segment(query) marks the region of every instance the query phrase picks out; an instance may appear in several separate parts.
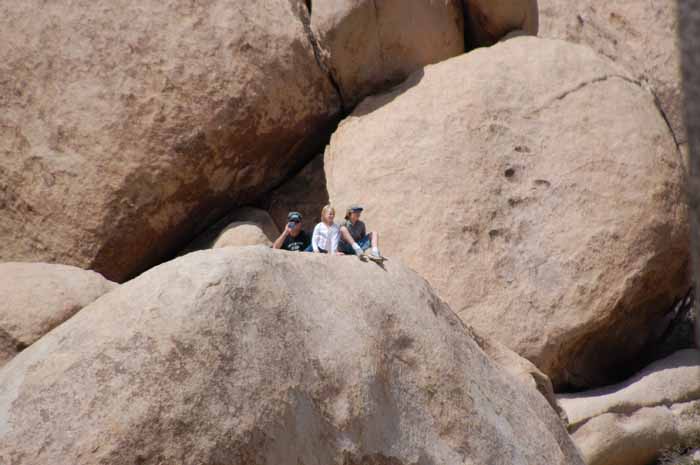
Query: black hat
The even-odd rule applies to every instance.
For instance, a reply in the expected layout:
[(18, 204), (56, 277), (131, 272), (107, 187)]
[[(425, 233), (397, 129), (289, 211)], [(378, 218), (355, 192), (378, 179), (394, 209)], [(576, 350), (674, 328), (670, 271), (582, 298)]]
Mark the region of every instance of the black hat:
[(353, 204), (349, 206), (347, 210), (349, 212), (359, 212), (363, 211), (363, 207), (361, 205), (357, 204)]
[(302, 215), (298, 212), (294, 211), (289, 213), (287, 219), (289, 220), (287, 221), (292, 221), (301, 222), (302, 220)]

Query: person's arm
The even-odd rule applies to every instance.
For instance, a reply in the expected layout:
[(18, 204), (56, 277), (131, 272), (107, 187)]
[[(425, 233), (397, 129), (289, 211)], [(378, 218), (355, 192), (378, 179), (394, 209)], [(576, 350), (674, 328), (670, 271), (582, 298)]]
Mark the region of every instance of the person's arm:
[(320, 223), (318, 224), (317, 224), (313, 231), (312, 239), (311, 244), (312, 242), (312, 248), (314, 253), (319, 253), (318, 241), (320, 234), (320, 229), (321, 223)]
[(280, 249), (284, 243), (284, 242), (286, 238), (290, 233), (289, 227), (285, 225), (285, 228), (281, 235), (276, 239), (272, 246), (272, 248), (276, 249)]

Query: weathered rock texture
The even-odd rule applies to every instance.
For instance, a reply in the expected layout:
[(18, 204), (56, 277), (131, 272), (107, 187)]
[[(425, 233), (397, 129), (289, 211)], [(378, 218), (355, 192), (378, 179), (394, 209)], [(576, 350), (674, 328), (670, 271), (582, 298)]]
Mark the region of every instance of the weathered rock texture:
[(235, 246), (264, 245), (270, 245), (280, 234), (279, 230), (270, 216), (266, 211), (249, 207), (241, 207), (235, 209), (213, 225), (188, 246), (183, 253), (212, 248), (217, 248)]
[[(558, 385), (600, 385), (622, 375), (649, 338), (653, 324), (685, 289), (688, 236), (676, 145), (650, 94), (590, 48), (555, 40), (519, 37), (426, 68), (389, 93), (367, 99), (339, 126), (324, 154), (329, 196), (333, 204), (364, 203), (366, 225), (381, 234), (383, 254), (400, 257), (431, 282), (463, 320), (531, 360)], [(367, 170), (349, 177), (359, 166)]]
[(684, 128), (678, 38), (677, 1), (650, 2), (621, 0), (584, 0), (573, 2), (566, 0), (538, 0), (540, 12), (539, 36), (549, 38), (557, 38), (588, 45), (600, 53), (619, 63), (632, 73), (634, 78), (643, 82), (652, 89), (672, 127), (679, 144), (685, 144), (687, 139)]
[(79, 310), (116, 286), (97, 273), (70, 266), (40, 263), (0, 263), (0, 366), (30, 345), (52, 329), (72, 316)]
[(540, 392), (552, 407), (564, 421), (568, 423), (565, 413), (558, 404), (551, 381), (548, 376), (543, 373), (533, 364), (509, 349), (499, 342), (480, 333), (472, 327), (467, 327), (469, 334), (479, 346), (489, 357), (495, 363), (513, 377), (525, 385)]
[(485, 46), (492, 45), (510, 33), (516, 31), (531, 35), (537, 35), (539, 21), (538, 0), (464, 0), (465, 15), (467, 22), (466, 26), (468, 47)]
[(690, 349), (678, 352), (649, 366), (629, 380), (610, 387), (559, 397), (560, 404), (567, 414), (574, 440), (580, 448), (588, 465), (649, 465), (662, 449), (668, 448), (694, 440), (700, 435), (700, 351)]
[(347, 464), (480, 463), (498, 465), (583, 464), (563, 425), (540, 394), (511, 380), (477, 347), (461, 322), (418, 275), (392, 260), (385, 269), (347, 257), (284, 253), (261, 247), (200, 251), (156, 267), (100, 299), (0, 369), (0, 462), (21, 465), (172, 463), (186, 464), (259, 463), (282, 465), (304, 463)]
[(443, 60), (464, 52), (464, 19), (460, 0), (321, 0), (312, 2), (311, 26), (320, 50), (323, 62), (339, 87), (345, 106), (351, 108), (364, 97), (401, 81), (413, 71), (425, 65)]
[(176, 251), (194, 237), (197, 228), (218, 217), (233, 204), (241, 204), (264, 192), (309, 159), (339, 109), (339, 96), (317, 62), (311, 42), (306, 6), (302, 0), (261, 0), (256, 2), (212, 0), (202, 3), (179, 0), (134, 4), (128, 1), (82, 0), (69, 4), (32, 0), (0, 4), (0, 109), (0, 260), (61, 262), (97, 270), (112, 280), (124, 280)]

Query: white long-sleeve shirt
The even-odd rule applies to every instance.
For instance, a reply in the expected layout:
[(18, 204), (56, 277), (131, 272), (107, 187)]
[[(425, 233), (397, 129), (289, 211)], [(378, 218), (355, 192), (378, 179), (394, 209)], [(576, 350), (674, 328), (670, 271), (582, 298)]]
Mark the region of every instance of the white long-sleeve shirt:
[(314, 252), (319, 252), (320, 248), (331, 254), (336, 253), (338, 246), (340, 235), (340, 227), (336, 224), (329, 226), (322, 222), (320, 222), (314, 227), (312, 238), (312, 247)]

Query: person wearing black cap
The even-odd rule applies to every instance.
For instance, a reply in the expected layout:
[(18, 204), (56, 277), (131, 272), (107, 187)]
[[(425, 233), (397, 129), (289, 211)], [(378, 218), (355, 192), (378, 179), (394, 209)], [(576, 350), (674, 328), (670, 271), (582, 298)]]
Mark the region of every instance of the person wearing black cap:
[(341, 227), (341, 239), (339, 245), (339, 250), (346, 254), (351, 254), (355, 253), (359, 258), (364, 258), (366, 250), (371, 247), (371, 253), (365, 255), (371, 259), (379, 261), (384, 259), (379, 252), (378, 239), (378, 235), (375, 231), (367, 233), (365, 223), (359, 219), (363, 209), (361, 205), (354, 204), (347, 208), (345, 218), (345, 222)]
[(283, 232), (275, 241), (272, 246), (273, 248), (291, 251), (306, 251), (310, 244), (309, 236), (302, 230), (302, 215), (298, 212), (290, 212), (287, 218), (288, 222)]

